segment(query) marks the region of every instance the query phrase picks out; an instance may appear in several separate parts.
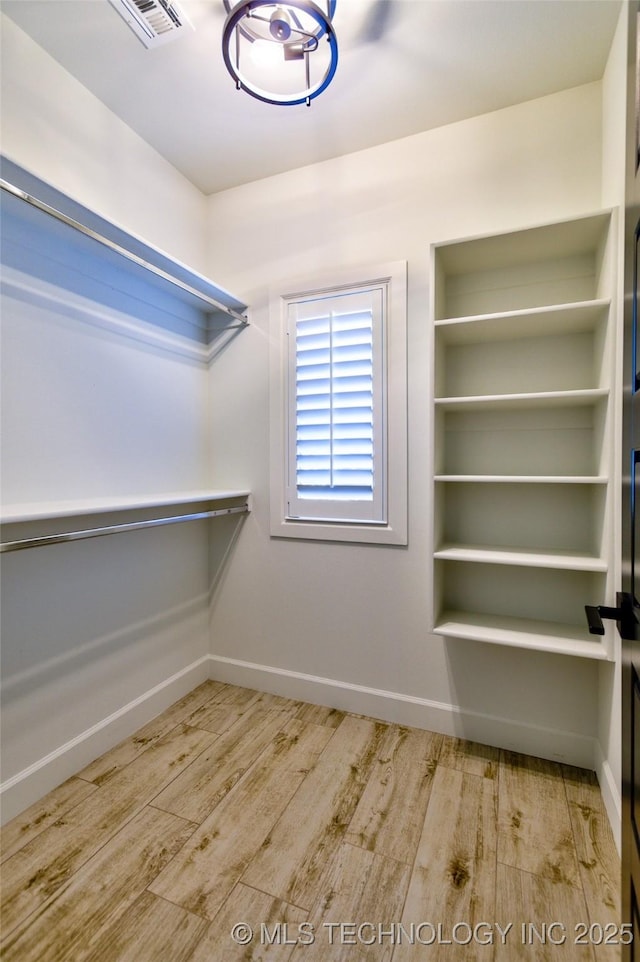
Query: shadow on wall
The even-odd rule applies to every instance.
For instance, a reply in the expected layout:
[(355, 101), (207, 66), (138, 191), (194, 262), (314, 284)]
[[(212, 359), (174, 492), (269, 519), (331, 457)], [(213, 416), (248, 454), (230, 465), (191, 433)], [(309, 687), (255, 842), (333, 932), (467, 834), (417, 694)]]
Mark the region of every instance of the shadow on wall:
[(204, 658), (208, 654), (209, 540), (214, 529), (221, 563), (230, 553), (224, 542), (240, 526), (236, 515), (225, 531), (225, 518), (194, 522), (21, 551), (2, 556), (2, 689), (4, 778), (10, 777), (90, 729)]
[(188, 530), (155, 529), (13, 552), (2, 557), (2, 577), (3, 689), (22, 684), (42, 673), (49, 675), (74, 669), (99, 658), (101, 650), (125, 647), (145, 634), (145, 626), (152, 622), (175, 619), (178, 611), (195, 603), (206, 592), (206, 575), (199, 570), (206, 562), (206, 527), (193, 523)]
[[(586, 768), (593, 768), (593, 746), (597, 731), (598, 703), (598, 662), (587, 659), (492, 645), (463, 639), (447, 638), (445, 648), (452, 703), (458, 707), (458, 736), (509, 750), (531, 754)], [(491, 669), (497, 664), (493, 658), (487, 660), (487, 647), (499, 654), (500, 673)]]
[(215, 604), (217, 595), (223, 583), (233, 553), (242, 529), (247, 519), (247, 514), (238, 514), (236, 515), (224, 515), (214, 520), (208, 545), (208, 602), (210, 614)]

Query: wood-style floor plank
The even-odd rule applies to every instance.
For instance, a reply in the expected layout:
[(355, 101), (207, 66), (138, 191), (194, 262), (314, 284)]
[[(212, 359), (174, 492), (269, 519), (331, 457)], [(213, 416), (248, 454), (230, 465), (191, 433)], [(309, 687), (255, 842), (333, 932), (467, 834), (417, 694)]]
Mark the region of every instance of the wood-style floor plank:
[[(496, 872), (496, 830), (497, 792), (494, 780), (438, 765), (433, 781), (433, 785), (401, 921), (406, 929), (428, 923), (436, 929), (441, 924), (443, 935), (434, 935), (433, 943), (428, 947), (429, 959), (456, 962), (469, 960), (469, 946), (453, 940), (452, 933), (457, 923), (466, 923), (473, 927), (478, 923), (493, 920), (495, 908)], [(423, 941), (431, 939), (431, 930), (425, 925), (420, 941), (399, 943), (394, 950), (393, 962), (424, 958), (425, 949)], [(492, 946), (476, 944), (473, 951), (478, 962), (489, 962), (493, 956)]]
[(561, 879), (552, 879), (499, 864), (497, 876), (496, 918), (504, 928), (511, 923), (504, 945), (499, 939), (495, 947), (495, 962), (594, 962), (592, 945), (579, 945), (581, 930), (577, 927), (587, 919), (586, 903), (581, 890)]
[(382, 743), (370, 777), (344, 838), (355, 845), (412, 864), (421, 832), (443, 736), (391, 724)]
[(310, 916), (311, 930), (313, 942), (309, 944), (301, 937), (291, 956), (292, 962), (324, 962), (328, 957), (334, 962), (361, 962), (374, 959), (378, 962), (388, 962), (391, 958), (394, 946), (393, 938), (383, 933), (392, 931), (390, 924), (400, 919), (411, 872), (410, 866), (396, 860), (382, 856), (344, 842), (340, 846), (322, 881), (317, 901)]
[(134, 734), (105, 753), (78, 773), (79, 777), (100, 786), (135, 759), (154, 743), (169, 733), (173, 728), (187, 720), (197, 708), (209, 702), (226, 687), (222, 683), (207, 681), (179, 700)]
[(298, 702), (295, 717), (302, 721), (320, 725), (325, 725), (332, 728), (337, 728), (344, 718), (346, 713), (338, 709), (305, 703)]
[(37, 802), (2, 827), (0, 841), (1, 858), (2, 862), (13, 855), (57, 820), (96, 790), (96, 786), (76, 777), (72, 777), (57, 787)]
[(444, 736), (439, 757), (439, 764), (471, 774), (497, 780), (499, 772), (500, 749), (456, 737)]
[[(104, 929), (93, 945), (91, 959), (97, 962), (150, 962), (154, 960), (170, 962), (192, 962), (198, 946), (207, 935), (208, 922), (145, 890), (125, 913)], [(208, 962), (212, 962), (217, 956), (210, 956)]]
[(384, 734), (386, 726), (367, 719), (347, 716), (333, 733), (331, 740), (314, 768), (307, 776), (242, 876), (244, 883), (291, 903), (309, 909), (315, 900), (319, 881), (343, 837), (367, 782)]
[(202, 824), (172, 863), (150, 886), (151, 891), (208, 919), (213, 919), (225, 900), (228, 893), (240, 878), (290, 800), (316, 762), (332, 735), (332, 731), (325, 727), (309, 725), (292, 720), (288, 722), (283, 732), (278, 733), (268, 747)]
[[(604, 927), (619, 924), (619, 861), (594, 774), (452, 738), (220, 683), (209, 683), (196, 690), (3, 828), (6, 857), (2, 866), (4, 962), (317, 962), (547, 962), (619, 962), (618, 946), (576, 945), (579, 924)], [(249, 924), (253, 935), (246, 945), (231, 937), (237, 923)], [(468, 943), (464, 936), (476, 924), (482, 926)]]
[[(612, 832), (594, 773), (563, 765), (562, 769), (579, 866), (580, 879), (586, 902), (589, 922), (597, 926), (608, 927), (610, 933), (620, 925), (621, 919), (620, 890), (620, 868)], [(604, 941), (599, 945), (594, 938), (594, 950), (598, 962), (618, 962), (620, 955), (619, 948)]]
[(182, 773), (154, 798), (153, 805), (195, 822), (202, 822), (233, 787), (286, 723), (281, 710), (267, 710), (260, 707), (260, 702), (256, 701), (244, 714)]
[(578, 865), (570, 816), (560, 766), (546, 760), (502, 751), (499, 784), (499, 825), (498, 860), (504, 864), (558, 882), (564, 882), (576, 886), (580, 885)]
[[(204, 937), (189, 962), (213, 962), (218, 959), (227, 962), (287, 962), (293, 949), (293, 940), (305, 936), (299, 926), (307, 920), (307, 913), (302, 910), (242, 884), (238, 883), (232, 890), (224, 905), (210, 924)], [(238, 925), (249, 926), (249, 930), (242, 928), (236, 937), (242, 936), (250, 940), (246, 942), (234, 941), (233, 930)]]
[(3, 875), (2, 922), (4, 932), (8, 933), (66, 882), (94, 853), (112, 837), (166, 785), (218, 737), (207, 732), (179, 725), (162, 739), (155, 743), (85, 800), (53, 824), (4, 863)]
[(94, 944), (107, 925), (114, 925), (162, 868), (180, 849), (196, 827), (177, 817), (146, 807), (106, 844), (45, 903), (39, 906), (31, 918), (10, 936), (3, 947), (3, 959), (7, 962), (56, 962), (80, 962), (94, 957)]
[(230, 690), (225, 693), (224, 689), (211, 700), (194, 711), (186, 720), (187, 724), (219, 734), (226, 732), (244, 713), (248, 708), (260, 698), (260, 694), (253, 690), (229, 685)]

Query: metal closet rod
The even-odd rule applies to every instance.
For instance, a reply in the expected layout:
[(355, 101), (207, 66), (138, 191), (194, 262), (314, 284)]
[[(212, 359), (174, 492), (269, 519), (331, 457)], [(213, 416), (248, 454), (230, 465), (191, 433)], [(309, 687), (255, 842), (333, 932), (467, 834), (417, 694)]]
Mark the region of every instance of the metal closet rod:
[(123, 523), (73, 531), (47, 536), (35, 537), (0, 543), (0, 553), (21, 550), (29, 548), (88, 539), (107, 535), (182, 522), (200, 520), (241, 513), (248, 513), (249, 509), (245, 504), (232, 507), (216, 509), (183, 515), (128, 522)]
[(217, 310), (221, 311), (241, 322), (242, 327), (247, 326), (249, 322), (246, 316), (220, 302), (167, 272), (112, 240), (97, 232), (52, 206), (5, 180), (0, 178), (0, 188), (30, 204), (37, 209), (68, 225), (127, 259), (166, 280), (175, 286), (195, 296)]

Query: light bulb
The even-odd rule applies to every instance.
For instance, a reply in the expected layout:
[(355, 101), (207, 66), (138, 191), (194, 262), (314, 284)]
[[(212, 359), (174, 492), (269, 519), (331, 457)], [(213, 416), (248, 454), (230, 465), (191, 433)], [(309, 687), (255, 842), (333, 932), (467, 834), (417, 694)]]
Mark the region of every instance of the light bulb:
[(282, 63), (282, 49), (279, 44), (263, 39), (258, 39), (251, 44), (250, 51), (251, 60), (256, 66), (265, 67), (272, 67)]

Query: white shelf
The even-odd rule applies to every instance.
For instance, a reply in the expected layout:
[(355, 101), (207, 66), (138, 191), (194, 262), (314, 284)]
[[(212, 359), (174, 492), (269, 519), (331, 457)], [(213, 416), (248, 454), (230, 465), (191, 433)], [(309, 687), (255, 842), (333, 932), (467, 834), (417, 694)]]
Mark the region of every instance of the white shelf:
[(578, 626), (526, 619), (468, 613), (457, 611), (444, 611), (433, 628), (434, 634), (506, 646), (588, 658), (605, 661), (610, 659), (608, 647), (601, 641), (591, 641), (585, 638), (586, 629)]
[(1, 516), (2, 538), (0, 549), (2, 553), (93, 538), (178, 523), (207, 519), (225, 515), (244, 514), (250, 510), (249, 499), (251, 494), (246, 490), (207, 490), (156, 495), (71, 501), (21, 504), (3, 507)]
[(547, 551), (540, 549), (532, 549), (522, 550), (489, 546), (454, 544), (444, 544), (434, 552), (434, 557), (441, 560), (464, 561), (488, 564), (498, 564), (599, 572), (606, 572), (608, 568), (607, 560), (599, 557), (567, 551)]
[(524, 394), (501, 394), (455, 397), (441, 397), (435, 398), (435, 403), (438, 409), (445, 410), (459, 410), (466, 407), (476, 410), (498, 410), (502, 408), (513, 410), (548, 407), (581, 406), (588, 406), (593, 405), (608, 397), (609, 393), (608, 389), (578, 390), (528, 393)]
[(542, 476), (528, 475), (471, 475), (441, 474), (434, 477), (435, 482), (451, 482), (474, 483), (527, 484), (531, 483), (540, 484), (581, 484), (606, 485), (609, 480), (607, 476), (600, 475), (596, 476), (582, 475), (555, 476), (551, 475)]
[(50, 502), (28, 502), (11, 505), (4, 505), (0, 510), (0, 524), (23, 523), (44, 520), (51, 520), (127, 511), (163, 508), (180, 508), (200, 503), (209, 503), (213, 505), (221, 501), (231, 499), (247, 499), (251, 493), (245, 489), (199, 489), (192, 491), (110, 498), (80, 499)]
[(55, 260), (67, 249), (72, 250), (73, 263), (79, 270), (84, 262), (98, 260), (101, 273), (111, 268), (110, 284), (119, 290), (129, 286), (136, 297), (140, 283), (155, 288), (170, 302), (184, 305), (200, 315), (200, 324), (205, 330), (218, 331), (221, 323), (247, 326), (247, 305), (220, 286), (169, 255), (84, 206), (7, 158), (0, 156), (0, 186), (2, 190), (3, 220), (11, 218), (14, 243), (29, 247), (34, 236), (48, 236), (47, 255)]
[(594, 330), (600, 322), (605, 321), (611, 303), (609, 298), (604, 298), (559, 305), (550, 305), (538, 308), (439, 319), (433, 322), (439, 336), (445, 344), (472, 343), (507, 339), (512, 340), (534, 337), (546, 337), (562, 331), (566, 333), (577, 333)]

